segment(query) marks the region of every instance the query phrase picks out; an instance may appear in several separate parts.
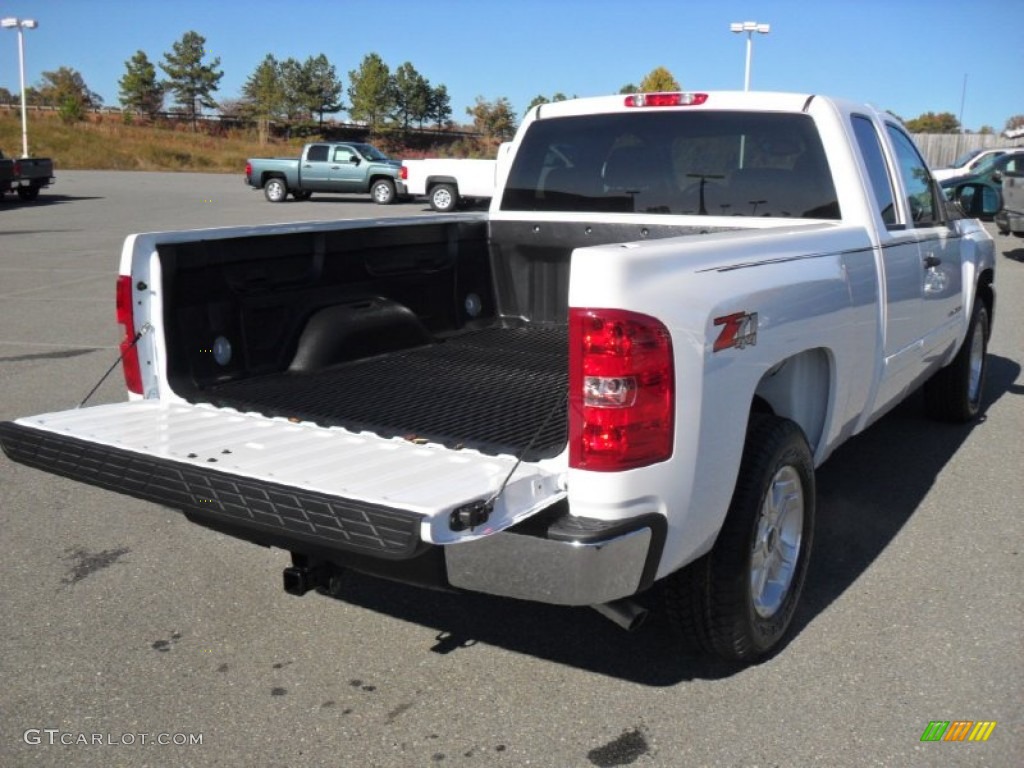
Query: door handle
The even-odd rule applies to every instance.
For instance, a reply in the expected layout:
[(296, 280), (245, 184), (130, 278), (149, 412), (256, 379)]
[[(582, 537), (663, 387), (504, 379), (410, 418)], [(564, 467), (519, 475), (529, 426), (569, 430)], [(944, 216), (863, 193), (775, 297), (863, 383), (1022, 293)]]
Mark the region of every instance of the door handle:
[(933, 254), (929, 254), (924, 257), (923, 263), (926, 269), (934, 268), (939, 266), (942, 262), (941, 258), (938, 257)]
[(336, 165), (331, 166), (332, 171), (333, 170), (337, 170), (340, 169), (340, 166)]

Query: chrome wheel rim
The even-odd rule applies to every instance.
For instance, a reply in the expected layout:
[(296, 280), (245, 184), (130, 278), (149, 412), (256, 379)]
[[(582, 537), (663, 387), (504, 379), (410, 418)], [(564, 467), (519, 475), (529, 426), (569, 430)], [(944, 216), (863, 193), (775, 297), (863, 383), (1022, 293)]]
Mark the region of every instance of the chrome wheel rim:
[(375, 200), (379, 203), (387, 203), (390, 199), (391, 195), (389, 187), (385, 184), (377, 184), (374, 189), (374, 194)]
[(976, 322), (974, 328), (971, 341), (969, 368), (968, 395), (971, 404), (976, 405), (980, 402), (984, 356), (984, 329), (981, 322)]
[(282, 199), (285, 193), (284, 185), (280, 182), (276, 181), (268, 182), (268, 188), (269, 196), (275, 201)]
[(434, 192), (434, 204), (437, 209), (446, 210), (452, 205), (452, 197), (450, 192), (446, 189), (442, 188)]
[(772, 479), (762, 504), (752, 547), (750, 574), (751, 595), (755, 612), (763, 618), (770, 618), (778, 612), (790, 591), (799, 561), (804, 515), (804, 491), (801, 479), (795, 468), (787, 465), (779, 469)]

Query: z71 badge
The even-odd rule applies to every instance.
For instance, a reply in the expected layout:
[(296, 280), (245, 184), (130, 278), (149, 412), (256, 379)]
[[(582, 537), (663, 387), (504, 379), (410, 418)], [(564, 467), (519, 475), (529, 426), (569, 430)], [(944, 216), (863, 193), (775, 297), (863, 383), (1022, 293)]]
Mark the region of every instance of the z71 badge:
[(715, 341), (713, 347), (713, 352), (717, 352), (732, 348), (742, 349), (748, 346), (753, 346), (757, 344), (758, 313), (745, 313), (741, 312), (719, 317), (714, 320), (714, 326), (724, 326)]

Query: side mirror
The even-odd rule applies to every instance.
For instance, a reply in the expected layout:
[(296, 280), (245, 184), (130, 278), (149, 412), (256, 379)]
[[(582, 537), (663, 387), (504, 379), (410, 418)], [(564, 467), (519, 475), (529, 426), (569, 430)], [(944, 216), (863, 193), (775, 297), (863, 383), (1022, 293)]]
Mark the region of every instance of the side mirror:
[(361, 163), (361, 159), (357, 156), (353, 156), (351, 160), (352, 164), (358, 167)]
[(967, 183), (956, 187), (952, 194), (952, 198), (960, 208), (965, 216), (972, 218), (991, 218), (1002, 209), (1001, 192), (995, 187), (982, 183)]
[(992, 180), (996, 183), (1001, 183), (1004, 174), (1000, 171), (995, 171), (992, 175)]

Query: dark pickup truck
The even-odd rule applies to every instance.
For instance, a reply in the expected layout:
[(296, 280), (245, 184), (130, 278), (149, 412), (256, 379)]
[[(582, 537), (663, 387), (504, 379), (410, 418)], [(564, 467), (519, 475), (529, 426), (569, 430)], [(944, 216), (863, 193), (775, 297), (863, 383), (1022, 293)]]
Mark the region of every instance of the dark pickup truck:
[(16, 192), (23, 201), (31, 201), (37, 198), (41, 189), (55, 182), (52, 160), (47, 158), (6, 158), (0, 151), (0, 199), (6, 192)]
[(348, 143), (319, 142), (305, 145), (300, 158), (252, 158), (247, 161), (245, 179), (247, 184), (257, 189), (263, 188), (266, 199), (271, 202), (283, 202), (290, 193), (296, 200), (308, 200), (314, 192), (353, 193), (369, 193), (376, 203), (384, 205), (394, 203), (398, 197), (406, 195), (405, 183), (400, 178), (401, 162), (389, 159), (372, 145), (361, 143)]

